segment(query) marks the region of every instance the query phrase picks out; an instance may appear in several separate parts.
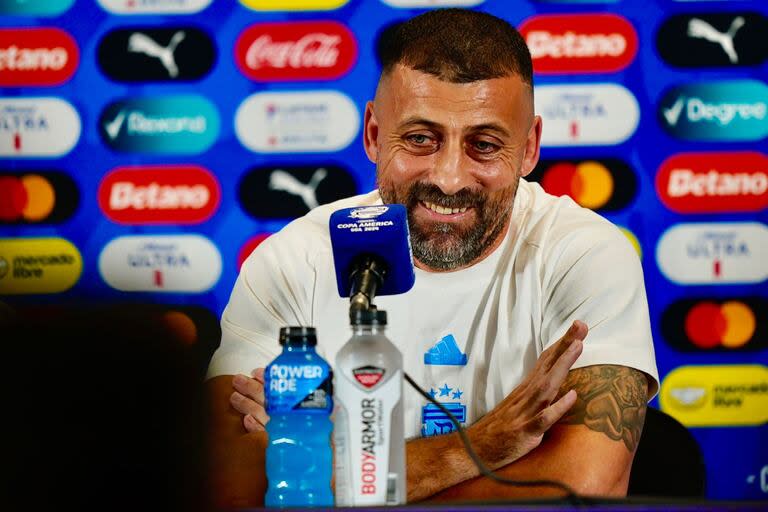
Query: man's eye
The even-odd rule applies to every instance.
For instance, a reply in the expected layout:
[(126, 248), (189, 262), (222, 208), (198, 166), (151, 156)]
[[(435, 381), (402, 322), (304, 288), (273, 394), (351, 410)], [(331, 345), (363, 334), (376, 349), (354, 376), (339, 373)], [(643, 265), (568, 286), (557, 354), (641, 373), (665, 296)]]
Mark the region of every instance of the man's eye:
[(412, 143), (418, 145), (426, 145), (430, 143), (430, 140), (428, 136), (421, 134), (415, 134), (408, 136), (408, 140)]
[(496, 145), (486, 141), (475, 141), (473, 144), (474, 148), (479, 152), (484, 153), (489, 153), (494, 151), (498, 148)]

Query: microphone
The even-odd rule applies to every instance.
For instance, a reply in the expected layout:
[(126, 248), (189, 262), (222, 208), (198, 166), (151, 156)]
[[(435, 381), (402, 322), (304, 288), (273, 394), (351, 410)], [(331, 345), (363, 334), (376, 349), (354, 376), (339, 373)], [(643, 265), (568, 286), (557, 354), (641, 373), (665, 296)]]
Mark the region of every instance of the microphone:
[(350, 297), (350, 316), (356, 311), (372, 309), (375, 295), (394, 295), (404, 293), (411, 289), (415, 281), (415, 276), (410, 242), (406, 208), (398, 203), (385, 205), (348, 208), (337, 210), (331, 216), (329, 222), (330, 235), (339, 295), (343, 297)]

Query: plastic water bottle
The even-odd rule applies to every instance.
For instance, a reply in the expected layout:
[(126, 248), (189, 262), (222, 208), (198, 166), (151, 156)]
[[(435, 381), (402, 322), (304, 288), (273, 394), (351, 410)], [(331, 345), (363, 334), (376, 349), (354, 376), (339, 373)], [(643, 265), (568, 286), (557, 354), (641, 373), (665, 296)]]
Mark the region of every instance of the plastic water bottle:
[(310, 327), (283, 327), (279, 339), (284, 351), (265, 368), (265, 389), (266, 411), (270, 418), (266, 425), (269, 440), (266, 451), (266, 473), (268, 484), (264, 505), (272, 507), (311, 506), (333, 506), (334, 500), (331, 482), (333, 466), (331, 442), (332, 424), (330, 417), (333, 410), (331, 367), (314, 351), (317, 341), (315, 328)]
[(386, 312), (372, 309), (350, 312), (353, 335), (336, 356), (335, 396), (337, 407), (334, 424), (334, 435), (336, 458), (336, 501), (338, 506), (371, 506), (404, 504), (406, 499), (405, 448), (402, 393), (403, 385), (403, 359), (399, 349), (384, 335), (387, 319)]

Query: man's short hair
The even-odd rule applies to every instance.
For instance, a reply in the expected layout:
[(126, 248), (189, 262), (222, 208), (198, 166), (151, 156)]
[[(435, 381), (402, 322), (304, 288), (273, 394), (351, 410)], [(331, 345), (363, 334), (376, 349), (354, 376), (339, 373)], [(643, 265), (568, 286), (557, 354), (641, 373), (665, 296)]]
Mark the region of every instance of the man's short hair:
[(456, 83), (466, 83), (517, 74), (526, 84), (532, 85), (532, 63), (530, 53), (524, 39), (516, 29), (506, 21), (486, 13), (461, 9), (440, 9), (430, 11), (390, 27), (383, 32), (379, 40), (378, 51), (384, 76), (398, 64), (433, 75), (444, 81)]

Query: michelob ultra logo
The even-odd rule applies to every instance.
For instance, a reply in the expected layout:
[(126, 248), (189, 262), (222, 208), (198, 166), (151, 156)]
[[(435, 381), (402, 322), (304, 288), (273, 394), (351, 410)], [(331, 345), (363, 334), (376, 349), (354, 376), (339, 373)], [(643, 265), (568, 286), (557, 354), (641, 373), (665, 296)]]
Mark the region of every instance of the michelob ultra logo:
[(198, 95), (179, 95), (129, 99), (110, 104), (102, 113), (99, 125), (100, 134), (107, 145), (116, 150), (127, 152), (166, 154), (199, 154), (209, 149), (218, 136), (220, 125), (219, 116), (214, 105), (208, 100)]
[(547, 15), (536, 16), (525, 20), (519, 28), (530, 50), (535, 72), (545, 74), (596, 73), (615, 72), (626, 68), (635, 57), (638, 47), (637, 34), (629, 21), (619, 15), (595, 13), (591, 14)]
[(67, 32), (56, 28), (27, 28), (23, 29), (0, 29), (0, 86), (14, 87), (29, 86), (46, 86), (59, 85), (69, 80), (77, 69), (79, 61), (79, 50), (75, 41)]
[(70, 241), (60, 238), (15, 238), (13, 239), (0, 239), (0, 295), (33, 294), (59, 293), (69, 289), (77, 282), (82, 272), (83, 265), (81, 256), (77, 248)]
[(0, 0), (0, 15), (33, 16), (57, 16), (68, 10), (74, 4), (74, 0)]
[(746, 426), (764, 425), (768, 420), (768, 368), (761, 365), (714, 365), (710, 366), (683, 366), (671, 371), (662, 382), (660, 394), (660, 408), (685, 425), (691, 427)]
[(681, 213), (752, 212), (758, 212), (768, 207), (768, 157), (758, 152), (748, 152), (728, 152), (684, 153), (671, 156), (661, 164), (656, 180), (656, 187), (659, 198), (669, 209)]
[(673, 136), (688, 140), (715, 141), (756, 141), (768, 137), (768, 86), (760, 81), (752, 80), (731, 80), (716, 82), (704, 82), (676, 87), (666, 93), (660, 103), (659, 119), (663, 127)]
[(542, 146), (596, 145), (615, 145), (625, 141), (634, 133), (638, 125), (640, 113), (637, 101), (630, 91), (617, 84), (577, 84), (573, 85), (548, 85), (538, 86), (535, 95), (535, 112), (542, 116), (545, 128), (542, 134)]
[(8, 98), (0, 99), (0, 156), (9, 157), (55, 157), (64, 155), (71, 151), (79, 139), (81, 131), (81, 122), (77, 111), (67, 102), (57, 98), (37, 97), (33, 98)]
[(213, 0), (98, 0), (101, 7), (110, 12), (123, 15), (136, 14), (190, 14), (198, 12), (206, 8)]
[(194, 224), (206, 221), (214, 212), (220, 203), (220, 187), (214, 176), (202, 167), (191, 165), (173, 165), (171, 166), (149, 166), (117, 168), (105, 176), (99, 187), (98, 196), (99, 206), (109, 219), (122, 224)]
[(197, 235), (161, 235), (157, 236), (125, 236), (114, 239), (105, 246), (99, 257), (99, 272), (106, 283), (117, 290), (135, 292), (184, 292), (191, 293), (208, 291), (218, 281), (222, 268), (221, 256), (213, 243), (205, 237)]
[(698, 223), (680, 224), (672, 227), (663, 234), (657, 245), (656, 258), (661, 271), (671, 281), (682, 284), (740, 284), (759, 283), (768, 278), (768, 229), (764, 224), (755, 222), (723, 223)]
[(261, 11), (302, 10), (330, 10), (339, 8), (349, 2), (349, 0), (239, 0), (244, 6), (254, 10)]
[(19, 224), (60, 223), (70, 218), (77, 209), (79, 201), (79, 191), (74, 181), (67, 174), (57, 171), (36, 170), (28, 173), (18, 172), (5, 172), (0, 169), (0, 224)]

